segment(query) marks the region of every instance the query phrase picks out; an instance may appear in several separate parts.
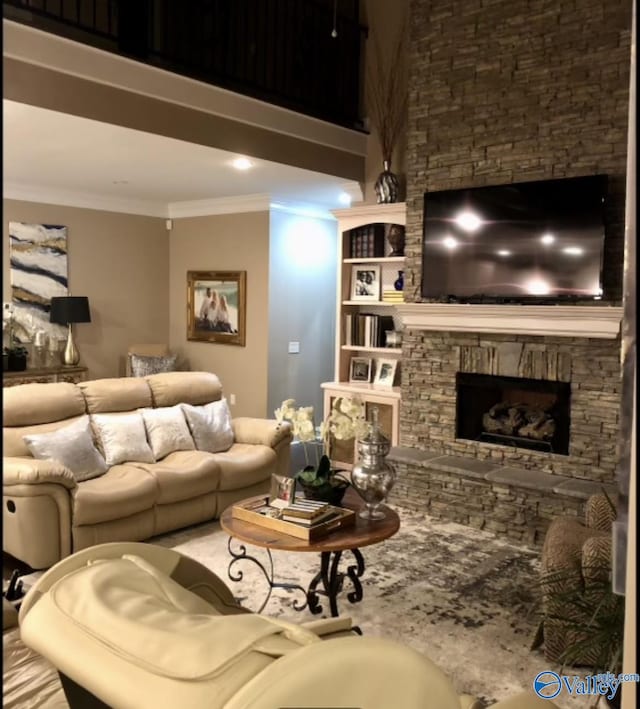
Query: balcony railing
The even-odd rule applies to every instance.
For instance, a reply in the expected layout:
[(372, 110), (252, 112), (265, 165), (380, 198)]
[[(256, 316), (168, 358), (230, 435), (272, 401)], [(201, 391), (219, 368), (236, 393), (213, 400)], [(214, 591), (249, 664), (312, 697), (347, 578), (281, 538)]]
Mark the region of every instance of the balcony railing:
[(362, 55), (367, 30), (358, 23), (358, 0), (174, 0), (3, 0), (4, 17), (197, 79), (350, 128), (361, 129)]

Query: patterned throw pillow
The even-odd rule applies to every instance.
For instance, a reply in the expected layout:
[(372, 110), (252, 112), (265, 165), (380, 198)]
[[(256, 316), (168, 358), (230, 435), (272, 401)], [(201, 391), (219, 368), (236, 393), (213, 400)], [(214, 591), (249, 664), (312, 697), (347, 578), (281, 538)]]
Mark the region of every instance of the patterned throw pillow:
[(195, 446), (182, 410), (179, 404), (172, 407), (146, 408), (141, 410), (148, 438), (156, 460), (160, 460), (173, 451), (193, 450)]
[(132, 376), (137, 377), (143, 377), (159, 373), (175, 371), (177, 355), (155, 356), (146, 356), (130, 354), (130, 365)]
[(147, 441), (143, 416), (138, 412), (126, 414), (91, 414), (91, 420), (99, 438), (106, 462), (110, 466), (125, 462), (155, 462), (153, 452)]
[(78, 483), (104, 474), (108, 469), (107, 463), (95, 446), (92, 435), (89, 417), (85, 415), (78, 420), (53, 432), (38, 434), (24, 435), (23, 439), (33, 457), (37, 459), (58, 461), (68, 468), (73, 474)]
[(226, 397), (203, 406), (194, 406), (187, 404), (181, 404), (197, 449), (214, 453), (228, 450), (234, 442), (234, 436), (231, 421), (231, 416)]

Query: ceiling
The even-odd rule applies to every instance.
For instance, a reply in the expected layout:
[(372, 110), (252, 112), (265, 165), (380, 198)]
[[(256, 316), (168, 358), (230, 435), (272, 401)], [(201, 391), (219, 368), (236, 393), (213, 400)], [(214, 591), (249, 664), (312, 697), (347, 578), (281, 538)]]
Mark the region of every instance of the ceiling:
[(345, 191), (357, 202), (360, 188), (357, 182), (345, 182), (344, 178), (330, 176), (269, 161), (252, 159), (254, 166), (246, 171), (238, 171), (230, 164), (239, 155), (212, 148), (3, 99), (3, 157), (5, 197), (11, 197), (27, 188), (30, 194), (41, 192), (45, 202), (47, 194), (83, 195), (82, 207), (93, 194), (102, 205), (110, 199), (120, 205), (130, 202), (138, 213), (169, 216), (168, 206), (186, 202), (268, 194), (271, 201), (291, 206), (308, 206), (322, 210), (343, 208)]

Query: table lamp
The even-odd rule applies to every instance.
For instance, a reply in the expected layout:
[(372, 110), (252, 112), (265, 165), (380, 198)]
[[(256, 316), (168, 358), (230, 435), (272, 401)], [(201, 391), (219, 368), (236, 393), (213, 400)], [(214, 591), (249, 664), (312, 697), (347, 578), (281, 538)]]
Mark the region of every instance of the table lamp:
[(68, 335), (63, 357), (63, 364), (69, 366), (74, 366), (78, 364), (80, 360), (80, 354), (74, 343), (72, 332), (72, 325), (76, 323), (91, 322), (91, 319), (88, 298), (84, 296), (66, 296), (62, 297), (51, 297), (50, 322), (68, 326)]

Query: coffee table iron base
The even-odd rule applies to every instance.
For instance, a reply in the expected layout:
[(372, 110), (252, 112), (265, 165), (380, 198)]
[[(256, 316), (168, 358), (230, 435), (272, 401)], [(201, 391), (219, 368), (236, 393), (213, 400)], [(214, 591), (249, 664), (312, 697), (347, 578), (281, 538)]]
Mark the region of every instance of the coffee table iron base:
[[(348, 577), (354, 589), (347, 594), (347, 600), (352, 604), (361, 601), (363, 597), (363, 590), (359, 579), (364, 575), (365, 567), (364, 558), (358, 548), (350, 550), (357, 564), (348, 566), (346, 572), (338, 571), (343, 551), (327, 551), (321, 552), (321, 569), (312, 580), (307, 591), (307, 600), (310, 612), (314, 614), (322, 613), (322, 607), (319, 603), (319, 595), (325, 595), (329, 600), (331, 617), (338, 617), (337, 596), (343, 589), (344, 582)], [(322, 588), (318, 591), (317, 586), (321, 580)]]
[(267, 605), (274, 588), (280, 588), (298, 590), (304, 594), (305, 602), (301, 604), (296, 598), (293, 603), (293, 609), (301, 611), (308, 607), (312, 614), (319, 614), (323, 610), (320, 604), (320, 595), (328, 598), (331, 617), (339, 617), (337, 598), (343, 589), (345, 580), (350, 580), (353, 590), (347, 593), (347, 600), (352, 604), (361, 601), (363, 597), (363, 591), (360, 580), (366, 568), (363, 555), (358, 548), (349, 550), (355, 559), (355, 564), (349, 565), (345, 571), (339, 571), (343, 551), (322, 551), (320, 570), (311, 581), (307, 590), (298, 584), (274, 581), (274, 566), (270, 549), (265, 549), (268, 557), (268, 569), (255, 557), (249, 554), (244, 544), (238, 544), (236, 551), (232, 546), (234, 538), (230, 536), (228, 540), (228, 551), (232, 558), (227, 571), (229, 579), (236, 582), (242, 580), (243, 574), (241, 569), (234, 570), (234, 566), (241, 561), (249, 561), (259, 568), (268, 584), (268, 592), (262, 604), (256, 613), (261, 613)]
[(229, 554), (233, 557), (229, 564), (227, 572), (229, 578), (233, 581), (240, 581), (243, 577), (243, 572), (239, 569), (234, 573), (233, 568), (237, 562), (244, 560), (250, 561), (258, 567), (262, 572), (267, 582), (269, 587), (267, 595), (262, 604), (256, 613), (261, 613), (267, 604), (274, 588), (280, 588), (298, 590), (305, 595), (305, 602), (301, 605), (296, 598), (293, 603), (293, 608), (298, 611), (304, 610), (307, 606), (307, 592), (303, 587), (298, 584), (274, 581), (274, 571), (272, 555), (269, 549), (265, 549), (268, 555), (269, 567), (268, 571), (258, 559), (248, 554), (246, 548), (243, 544), (238, 544), (238, 552), (232, 549), (233, 536), (228, 538), (228, 548)]

